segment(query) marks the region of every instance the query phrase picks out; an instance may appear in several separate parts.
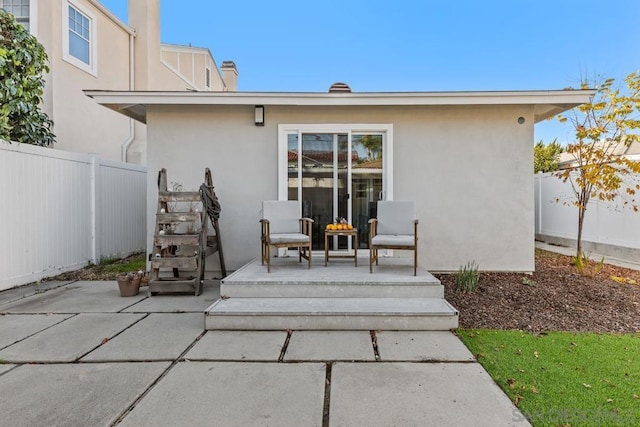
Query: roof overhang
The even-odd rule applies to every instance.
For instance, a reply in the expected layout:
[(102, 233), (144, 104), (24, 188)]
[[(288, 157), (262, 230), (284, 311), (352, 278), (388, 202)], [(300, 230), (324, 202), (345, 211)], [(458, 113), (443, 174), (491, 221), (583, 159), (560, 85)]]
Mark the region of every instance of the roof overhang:
[(225, 105), (248, 106), (256, 105), (275, 106), (448, 106), (475, 105), (532, 105), (534, 109), (534, 117), (536, 123), (589, 101), (595, 90), (512, 91), (470, 92), (383, 92), (379, 93), (369, 92), (345, 93), (310, 93), (298, 92), (294, 93), (244, 92), (203, 92), (123, 91), (85, 90), (85, 94), (104, 106), (146, 124), (147, 105)]

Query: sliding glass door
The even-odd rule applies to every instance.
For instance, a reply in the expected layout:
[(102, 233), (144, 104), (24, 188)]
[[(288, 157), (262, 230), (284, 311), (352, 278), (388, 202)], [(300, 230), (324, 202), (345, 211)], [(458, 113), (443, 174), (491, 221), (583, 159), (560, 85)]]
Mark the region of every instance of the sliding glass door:
[[(384, 181), (384, 162), (385, 144), (385, 132), (350, 131), (318, 131), (299, 129), (281, 132), (281, 147), (286, 143), (286, 153), (280, 153), (282, 163), (286, 155), (286, 199), (300, 201), (302, 215), (314, 219), (313, 234), (314, 249), (324, 249), (324, 230), (326, 225), (342, 218), (353, 224), (359, 231), (359, 248), (368, 248), (368, 220), (376, 215), (376, 202), (386, 197)], [(351, 239), (335, 238), (329, 241), (329, 250), (351, 249)]]

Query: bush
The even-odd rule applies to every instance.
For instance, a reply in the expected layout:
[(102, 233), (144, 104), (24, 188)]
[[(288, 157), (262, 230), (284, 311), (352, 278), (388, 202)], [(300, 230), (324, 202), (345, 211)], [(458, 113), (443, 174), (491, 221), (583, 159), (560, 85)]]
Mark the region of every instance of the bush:
[(17, 23), (14, 16), (4, 10), (0, 9), (0, 140), (12, 141), (43, 146), (49, 146), (54, 142), (55, 136), (52, 132), (53, 123), (49, 118), (40, 108), (45, 83), (43, 73), (48, 72), (47, 55), (42, 44), (21, 25)]
[(460, 267), (455, 277), (456, 291), (469, 292), (473, 292), (477, 290), (477, 286), (479, 279), (478, 266), (475, 261), (470, 261), (465, 265)]

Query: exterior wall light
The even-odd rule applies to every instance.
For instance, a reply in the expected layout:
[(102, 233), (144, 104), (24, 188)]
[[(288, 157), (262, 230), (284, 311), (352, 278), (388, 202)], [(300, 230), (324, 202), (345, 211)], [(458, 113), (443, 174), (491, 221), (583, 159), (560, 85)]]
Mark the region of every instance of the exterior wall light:
[(256, 105), (255, 108), (255, 125), (258, 126), (264, 126), (265, 118), (265, 110), (264, 106), (260, 105)]
[(523, 117), (519, 117), (517, 120), (517, 121), (519, 124), (523, 124), (525, 122), (525, 118)]

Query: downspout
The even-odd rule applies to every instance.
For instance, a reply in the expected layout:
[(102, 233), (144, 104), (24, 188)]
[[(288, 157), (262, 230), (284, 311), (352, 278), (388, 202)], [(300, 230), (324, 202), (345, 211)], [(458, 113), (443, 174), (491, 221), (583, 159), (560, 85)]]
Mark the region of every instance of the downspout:
[[(129, 90), (133, 92), (135, 85), (135, 68), (134, 41), (135, 33), (130, 33), (129, 36)], [(128, 149), (135, 139), (135, 123), (134, 119), (129, 118), (129, 136), (121, 146), (121, 161), (125, 163), (127, 162), (127, 157)]]

